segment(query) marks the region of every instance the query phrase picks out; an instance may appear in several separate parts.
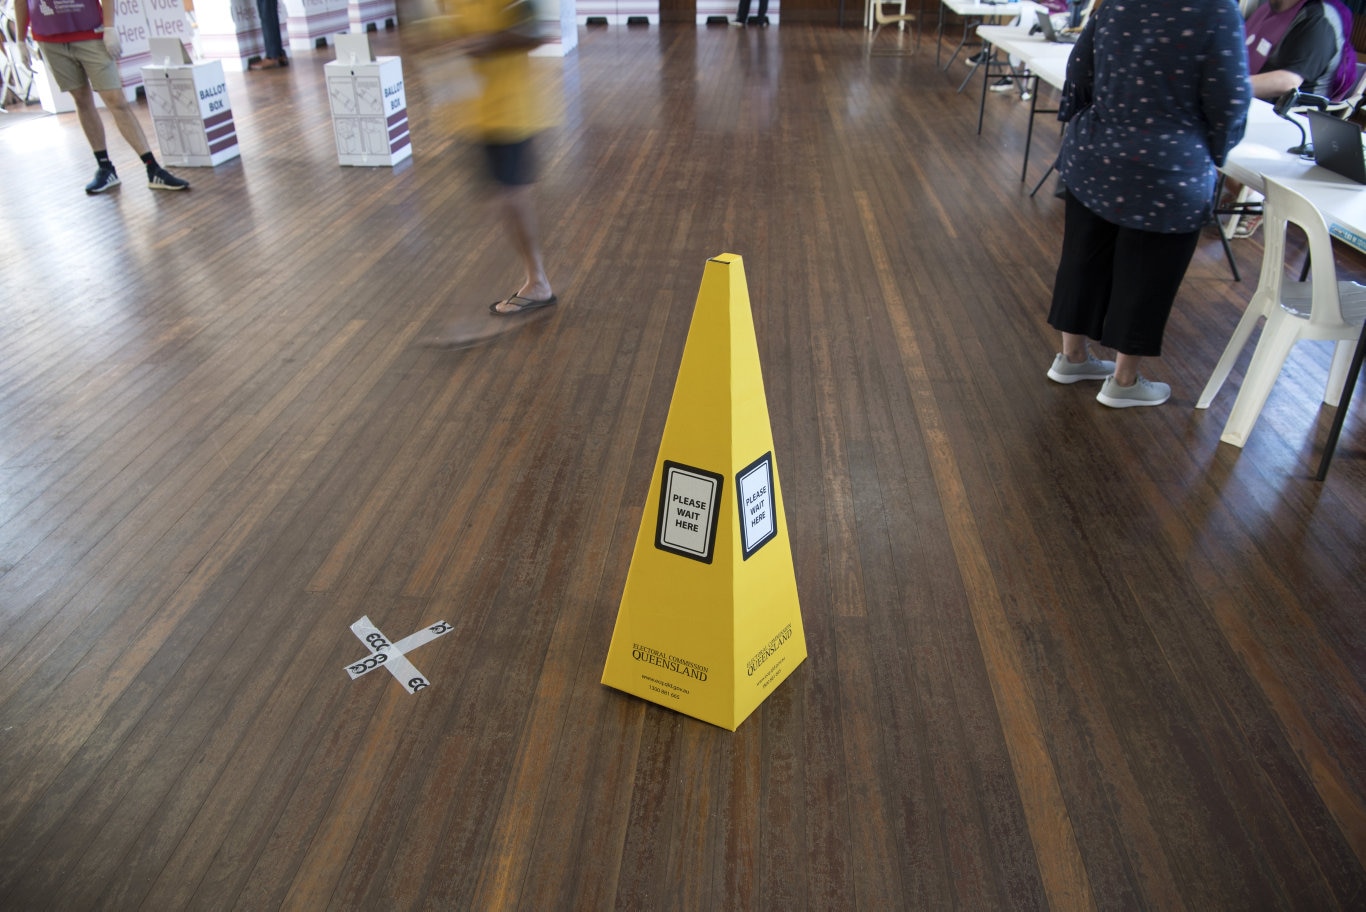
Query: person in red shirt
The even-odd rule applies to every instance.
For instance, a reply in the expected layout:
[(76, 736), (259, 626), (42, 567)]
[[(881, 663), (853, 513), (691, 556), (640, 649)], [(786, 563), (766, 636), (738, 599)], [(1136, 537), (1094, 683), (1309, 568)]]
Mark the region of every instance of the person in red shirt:
[(99, 165), (95, 177), (85, 188), (90, 195), (104, 192), (121, 183), (108, 153), (103, 122), (95, 103), (95, 92), (111, 112), (118, 130), (144, 162), (150, 188), (181, 191), (189, 188), (189, 182), (168, 172), (156, 161), (140, 124), (123, 93), (117, 61), (121, 53), (121, 44), (114, 24), (115, 6), (112, 0), (102, 5), (100, 0), (18, 0), (15, 10), (20, 52), (26, 67), (30, 64), (25, 36), (31, 30), (46, 64), (59, 89), (72, 95), (80, 123)]

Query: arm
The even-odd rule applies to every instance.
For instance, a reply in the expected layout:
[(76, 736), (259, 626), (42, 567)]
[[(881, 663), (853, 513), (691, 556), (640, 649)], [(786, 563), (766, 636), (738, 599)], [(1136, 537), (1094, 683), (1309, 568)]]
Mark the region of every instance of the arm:
[(27, 7), (27, 0), (16, 0), (14, 7), (17, 49), (20, 61), (26, 69), (32, 71), (33, 67), (33, 62), (30, 56), (27, 33), (29, 26), (29, 11)]
[(1222, 165), (1228, 153), (1243, 137), (1253, 86), (1248, 76), (1247, 54), (1242, 42), (1243, 29), (1236, 7), (1229, 4), (1212, 22), (1211, 48), (1203, 63), (1200, 93), (1202, 112), (1207, 125), (1207, 144), (1211, 158), (1216, 166)]
[(115, 25), (116, 4), (115, 0), (100, 0), (103, 19), (103, 42), (111, 57), (117, 60), (121, 57), (121, 43), (118, 31)]
[(1058, 120), (1068, 122), (1093, 101), (1095, 69), (1094, 37), (1096, 29), (1096, 16), (1088, 18), (1068, 59), (1065, 83), (1059, 105)]
[(1304, 78), (1299, 74), (1287, 69), (1281, 69), (1251, 75), (1250, 82), (1253, 96), (1259, 99), (1269, 100), (1274, 99), (1293, 89), (1297, 89), (1303, 84)]

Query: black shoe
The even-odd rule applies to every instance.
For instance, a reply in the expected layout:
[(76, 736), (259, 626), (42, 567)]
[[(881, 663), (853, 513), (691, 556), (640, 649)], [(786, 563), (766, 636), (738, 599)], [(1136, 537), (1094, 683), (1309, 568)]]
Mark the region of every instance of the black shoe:
[(970, 66), (976, 66), (987, 62), (989, 58), (988, 52), (983, 48), (976, 53), (964, 59), (964, 63)]
[(1012, 78), (1007, 76), (1000, 79), (994, 83), (989, 87), (992, 92), (1005, 92), (1010, 91), (1015, 87)]
[(85, 188), (86, 194), (95, 194), (102, 193), (120, 184), (120, 180), (112, 165), (108, 166), (100, 165), (94, 178)]
[(189, 182), (172, 174), (159, 165), (153, 165), (148, 172), (148, 186), (154, 189), (167, 190), (187, 190), (190, 186)]

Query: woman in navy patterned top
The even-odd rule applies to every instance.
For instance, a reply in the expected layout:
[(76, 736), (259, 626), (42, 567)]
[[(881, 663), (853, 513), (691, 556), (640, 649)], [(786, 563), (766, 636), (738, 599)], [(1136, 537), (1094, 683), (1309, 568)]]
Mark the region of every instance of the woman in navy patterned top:
[[(1063, 347), (1048, 374), (1055, 381), (1105, 380), (1097, 400), (1114, 407), (1159, 405), (1171, 395), (1169, 386), (1142, 378), (1137, 370), (1142, 357), (1160, 355), (1163, 331), (1173, 302), (1209, 214), (1217, 166), (1242, 137), (1251, 96), (1241, 16), (1234, 0), (1105, 0), (1091, 15), (1070, 58), (1059, 118), (1067, 122), (1058, 163), (1066, 204), (1065, 232), (1048, 323), (1062, 332)], [(1088, 337), (1119, 352), (1115, 362), (1098, 360), (1087, 351)]]

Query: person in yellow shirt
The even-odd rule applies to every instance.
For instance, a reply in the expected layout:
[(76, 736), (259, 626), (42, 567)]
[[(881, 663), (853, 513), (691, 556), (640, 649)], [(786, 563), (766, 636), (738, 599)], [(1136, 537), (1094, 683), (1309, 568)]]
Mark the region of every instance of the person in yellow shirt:
[(532, 142), (548, 121), (544, 102), (533, 74), (529, 51), (540, 43), (531, 2), (524, 0), (446, 0), (442, 5), (442, 21), (431, 29), (436, 35), (456, 35), (452, 47), (469, 55), (481, 86), (474, 113), (474, 126), (485, 151), (491, 177), (498, 186), (500, 208), (516, 249), (525, 266), (524, 281), (514, 294), (490, 304), (489, 311), (498, 316), (514, 316), (554, 306), (558, 301), (545, 271), (531, 187), (537, 175)]

